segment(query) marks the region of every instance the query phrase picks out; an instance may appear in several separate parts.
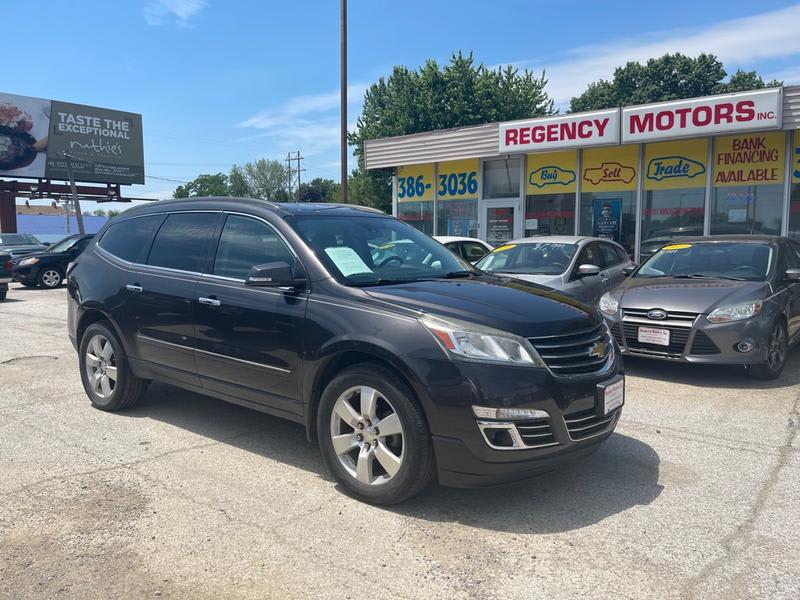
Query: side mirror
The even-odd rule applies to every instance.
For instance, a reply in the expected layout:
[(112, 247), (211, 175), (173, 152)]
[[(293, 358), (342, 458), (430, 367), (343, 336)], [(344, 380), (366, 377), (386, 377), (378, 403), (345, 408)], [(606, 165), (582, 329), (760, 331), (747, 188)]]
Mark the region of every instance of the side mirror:
[(796, 281), (800, 280), (800, 269), (796, 268), (791, 268), (786, 270), (785, 275), (785, 280)]
[(592, 264), (583, 264), (578, 267), (577, 274), (578, 277), (597, 276), (600, 272), (600, 267)]
[(630, 276), (638, 267), (639, 266), (634, 264), (632, 265), (628, 265), (624, 267), (623, 266), (622, 272), (626, 277)]
[(50, 242), (44, 241), (46, 242), (42, 242), (42, 245), (46, 246), (50, 246), (51, 244), (51, 242)]
[(287, 262), (273, 262), (254, 266), (250, 270), (244, 285), (256, 287), (301, 288), (305, 286), (305, 279), (296, 279), (294, 275), (293, 269)]

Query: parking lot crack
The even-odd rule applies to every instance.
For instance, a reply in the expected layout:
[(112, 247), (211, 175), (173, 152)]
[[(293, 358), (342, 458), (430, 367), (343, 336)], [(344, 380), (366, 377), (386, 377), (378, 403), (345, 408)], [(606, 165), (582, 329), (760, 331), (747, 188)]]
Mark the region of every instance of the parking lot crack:
[(729, 563), (730, 557), (747, 546), (748, 540), (754, 533), (755, 525), (774, 489), (782, 472), (788, 465), (790, 459), (795, 452), (794, 445), (800, 433), (800, 395), (797, 396), (788, 415), (784, 443), (779, 449), (777, 460), (768, 473), (761, 488), (758, 492), (746, 518), (727, 536), (722, 540), (723, 553), (715, 559), (706, 564), (700, 572), (689, 580), (684, 587), (683, 596), (688, 598), (705, 597), (704, 593), (698, 592), (698, 588), (702, 585), (721, 567)]

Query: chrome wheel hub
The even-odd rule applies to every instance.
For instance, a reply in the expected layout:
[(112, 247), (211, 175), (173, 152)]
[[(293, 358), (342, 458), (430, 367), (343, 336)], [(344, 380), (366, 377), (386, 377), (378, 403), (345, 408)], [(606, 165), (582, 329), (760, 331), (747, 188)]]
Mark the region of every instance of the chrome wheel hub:
[(404, 433), (399, 417), (390, 402), (376, 389), (366, 386), (358, 386), (347, 390), (337, 399), (331, 416), (330, 433), (334, 450), (340, 463), (349, 474), (360, 482), (369, 485), (381, 485), (391, 480), (401, 468), (404, 455)]
[(60, 281), (60, 277), (59, 273), (53, 270), (46, 270), (42, 276), (42, 281), (46, 287), (55, 287)]
[(108, 398), (114, 393), (117, 377), (117, 369), (115, 355), (110, 341), (105, 337), (99, 334), (92, 337), (87, 346), (85, 357), (85, 369), (89, 383), (94, 393), (101, 398)]

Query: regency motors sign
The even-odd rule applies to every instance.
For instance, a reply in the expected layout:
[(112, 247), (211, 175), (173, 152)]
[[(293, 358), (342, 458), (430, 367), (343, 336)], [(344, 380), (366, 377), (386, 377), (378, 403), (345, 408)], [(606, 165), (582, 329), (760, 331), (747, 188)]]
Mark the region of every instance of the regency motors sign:
[(700, 136), (758, 130), (781, 128), (782, 87), (761, 90), (630, 107), (622, 109), (622, 142), (627, 143)]
[(0, 93), (0, 176), (27, 178), (68, 179), (67, 156), (71, 161), (76, 181), (127, 184), (144, 183), (143, 141), (141, 115), (94, 107)]
[(619, 109), (581, 113), (504, 123), (499, 125), (499, 153), (561, 149), (572, 147), (583, 147), (618, 144), (620, 140), (619, 133)]

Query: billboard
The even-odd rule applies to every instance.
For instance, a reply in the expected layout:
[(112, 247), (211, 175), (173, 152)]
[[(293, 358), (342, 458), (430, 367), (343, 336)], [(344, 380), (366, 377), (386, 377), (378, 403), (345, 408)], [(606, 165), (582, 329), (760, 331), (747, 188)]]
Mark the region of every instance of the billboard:
[(68, 179), (66, 154), (70, 156), (76, 181), (104, 183), (144, 184), (144, 170), (142, 123), (141, 115), (107, 109), (0, 93), (0, 177)]

